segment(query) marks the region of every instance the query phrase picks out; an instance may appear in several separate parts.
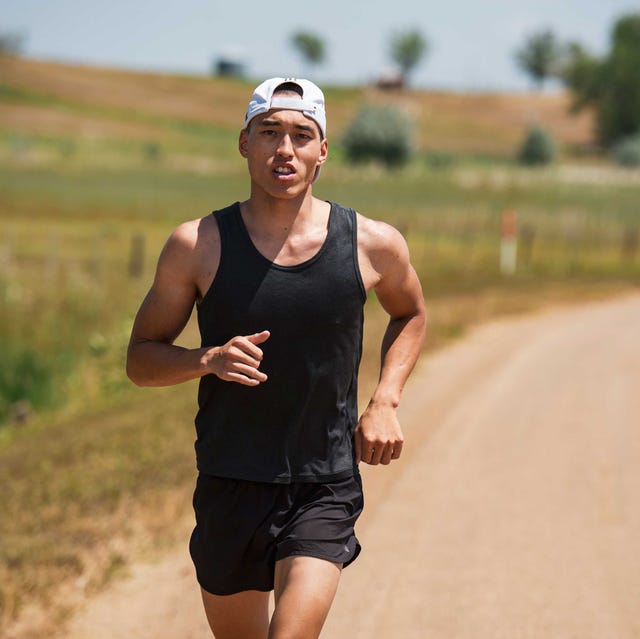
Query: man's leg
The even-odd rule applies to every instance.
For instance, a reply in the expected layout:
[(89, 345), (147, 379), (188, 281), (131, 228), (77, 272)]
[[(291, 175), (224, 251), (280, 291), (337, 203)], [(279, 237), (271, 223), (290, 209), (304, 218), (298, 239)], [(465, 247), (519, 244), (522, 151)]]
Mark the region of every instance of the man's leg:
[(338, 586), (342, 565), (316, 558), (301, 556), (291, 556), (277, 562), (275, 570), (275, 608), (268, 634), (269, 639), (317, 639), (330, 609)]
[(216, 639), (267, 639), (269, 626), (269, 613), (268, 609), (269, 593), (252, 590), (225, 596), (214, 595), (201, 589), (202, 597), (209, 625)]

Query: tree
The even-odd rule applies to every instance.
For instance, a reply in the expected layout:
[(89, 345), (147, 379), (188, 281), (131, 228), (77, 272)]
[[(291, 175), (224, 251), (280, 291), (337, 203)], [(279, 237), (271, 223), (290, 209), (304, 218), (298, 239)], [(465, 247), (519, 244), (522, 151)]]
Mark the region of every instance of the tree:
[(11, 55), (15, 56), (20, 54), (24, 48), (25, 37), (23, 34), (12, 32), (2, 32), (0, 35), (0, 55)]
[(391, 58), (399, 67), (402, 73), (403, 79), (405, 82), (409, 73), (416, 67), (420, 60), (428, 52), (428, 42), (418, 30), (405, 32), (396, 34), (391, 38)]
[(621, 17), (616, 23), (612, 32), (610, 52), (600, 59), (592, 55), (581, 46), (577, 44), (572, 45), (570, 54), (563, 73), (564, 82), (574, 92), (575, 98), (573, 107), (576, 111), (590, 105), (595, 108), (598, 139), (604, 146), (609, 147), (621, 140), (640, 132), (640, 40), (640, 12)]
[(600, 60), (589, 53), (580, 43), (572, 42), (566, 48), (566, 53), (561, 70), (561, 78), (566, 85), (574, 91), (574, 98), (571, 111), (576, 112), (596, 101), (598, 95), (602, 92), (605, 79), (602, 74), (603, 68)]
[(559, 65), (562, 55), (562, 47), (553, 32), (548, 28), (528, 36), (523, 45), (515, 54), (515, 60), (519, 67), (532, 78), (538, 89), (542, 88), (546, 79), (557, 75), (559, 71)]
[(324, 41), (318, 36), (309, 32), (298, 32), (292, 36), (291, 42), (294, 47), (303, 58), (306, 64), (313, 66), (321, 64), (325, 58), (325, 48)]

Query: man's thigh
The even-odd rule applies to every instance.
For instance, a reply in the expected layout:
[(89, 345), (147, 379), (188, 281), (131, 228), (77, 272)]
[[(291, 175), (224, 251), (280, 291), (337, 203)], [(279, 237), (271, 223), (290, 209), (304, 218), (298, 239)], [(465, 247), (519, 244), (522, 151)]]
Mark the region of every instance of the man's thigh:
[(293, 636), (308, 639), (316, 639), (320, 633), (336, 593), (341, 573), (342, 565), (314, 557), (302, 556), (290, 556), (277, 561), (275, 571), (275, 610), (272, 619), (269, 634), (269, 639), (277, 639), (281, 636)]
[(252, 590), (224, 596), (214, 595), (201, 588), (203, 602), (209, 626), (217, 639), (267, 639), (269, 626), (269, 593)]

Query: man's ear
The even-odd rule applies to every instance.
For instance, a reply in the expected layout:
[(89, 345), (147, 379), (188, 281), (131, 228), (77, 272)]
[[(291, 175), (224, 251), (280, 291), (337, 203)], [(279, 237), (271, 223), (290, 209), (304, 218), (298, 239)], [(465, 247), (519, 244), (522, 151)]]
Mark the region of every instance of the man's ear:
[(240, 154), (245, 158), (247, 157), (248, 136), (248, 132), (244, 129), (240, 131), (238, 146)]
[(328, 154), (328, 141), (325, 137), (321, 143), (321, 152), (320, 157), (318, 162), (318, 166), (320, 166), (326, 161)]

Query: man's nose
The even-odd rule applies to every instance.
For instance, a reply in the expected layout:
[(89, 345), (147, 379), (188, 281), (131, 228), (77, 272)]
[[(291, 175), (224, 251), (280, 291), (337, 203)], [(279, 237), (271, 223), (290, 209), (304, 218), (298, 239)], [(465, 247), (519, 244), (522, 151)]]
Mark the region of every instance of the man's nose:
[(280, 138), (277, 150), (278, 154), (285, 157), (291, 157), (293, 154), (293, 146), (291, 138), (288, 134), (285, 134)]

